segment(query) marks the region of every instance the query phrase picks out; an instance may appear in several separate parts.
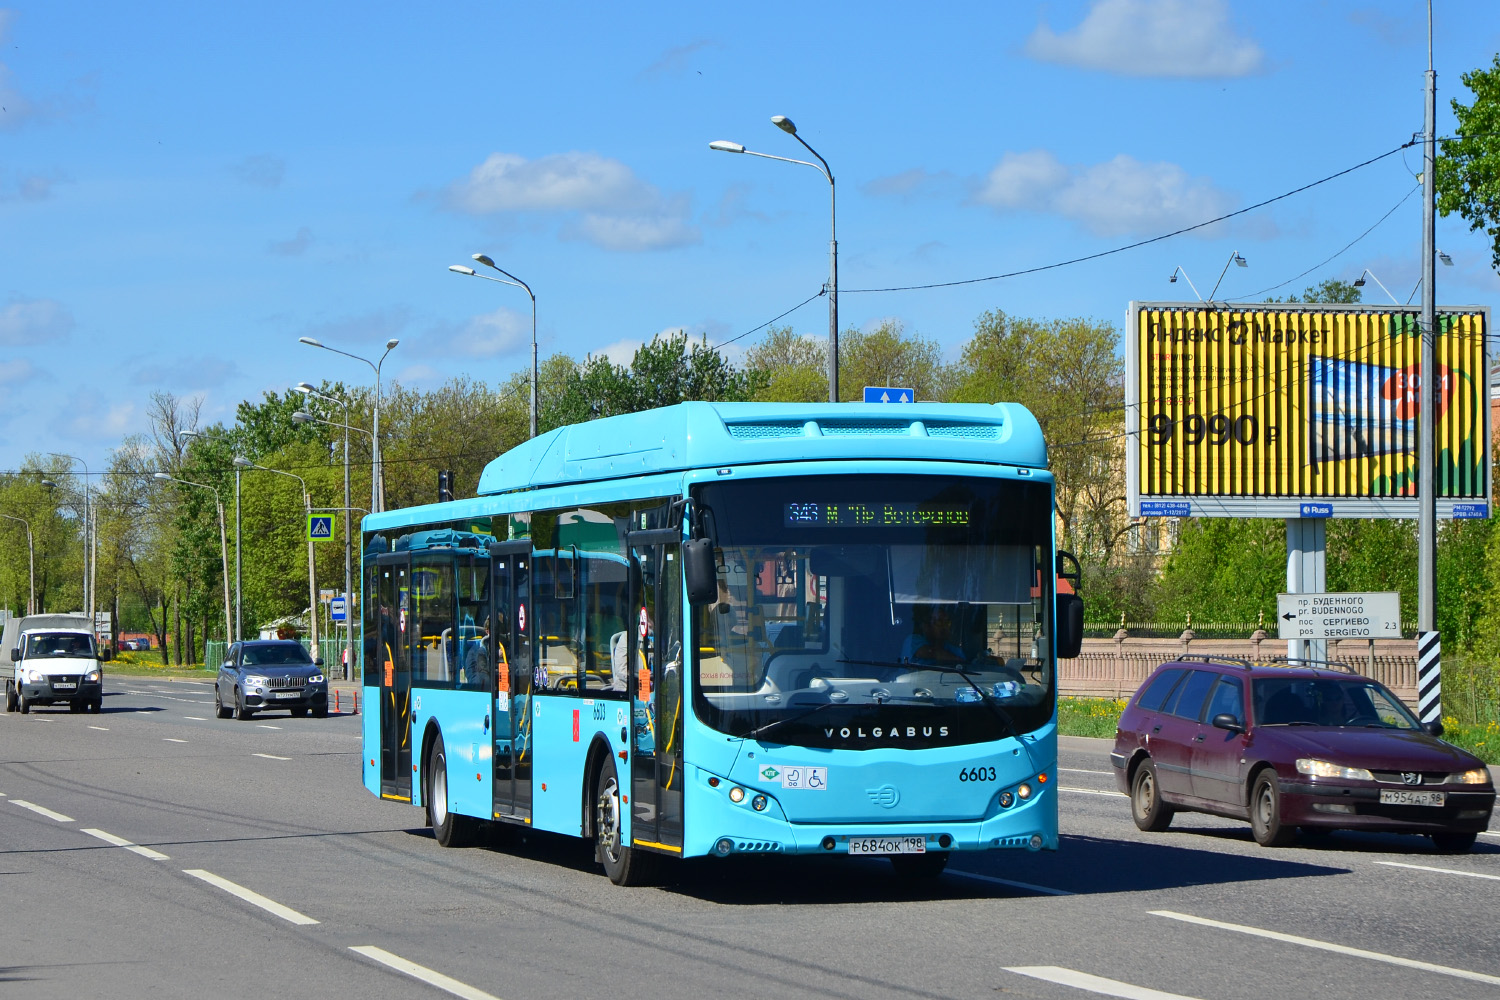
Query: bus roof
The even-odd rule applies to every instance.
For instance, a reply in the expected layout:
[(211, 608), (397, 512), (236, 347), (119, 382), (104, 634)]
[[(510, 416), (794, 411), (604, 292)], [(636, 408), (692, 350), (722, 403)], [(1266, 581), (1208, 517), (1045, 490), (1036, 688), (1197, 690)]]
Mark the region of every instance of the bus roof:
[(484, 495), (590, 480), (749, 464), (867, 458), (975, 462), (1045, 468), (1046, 448), (1036, 418), (1019, 404), (887, 404), (723, 403), (691, 402), (557, 428), (517, 446), (486, 465), (477, 492)]

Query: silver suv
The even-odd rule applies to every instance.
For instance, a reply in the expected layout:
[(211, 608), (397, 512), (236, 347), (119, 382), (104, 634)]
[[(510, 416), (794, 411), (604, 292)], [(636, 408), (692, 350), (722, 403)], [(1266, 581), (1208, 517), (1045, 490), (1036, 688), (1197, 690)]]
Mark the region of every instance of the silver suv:
[(304, 716), (310, 711), (317, 717), (326, 717), (328, 713), (327, 681), (321, 670), (323, 660), (313, 660), (299, 642), (289, 640), (253, 640), (232, 644), (218, 674), (215, 693), (216, 712), (219, 718), (249, 719), (257, 711), (288, 709), (293, 716)]

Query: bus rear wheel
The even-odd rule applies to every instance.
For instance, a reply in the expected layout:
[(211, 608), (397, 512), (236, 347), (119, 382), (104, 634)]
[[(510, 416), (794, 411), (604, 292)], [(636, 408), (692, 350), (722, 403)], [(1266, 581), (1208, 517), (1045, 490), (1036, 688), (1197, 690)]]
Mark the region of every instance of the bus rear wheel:
[(438, 843), (447, 848), (467, 847), (474, 841), (477, 823), (473, 818), (451, 812), (448, 807), (449, 794), (445, 748), (441, 735), (438, 735), (429, 758), (428, 779), (426, 785), (426, 801), (432, 829)]
[(623, 829), (620, 788), (613, 761), (600, 765), (595, 782), (596, 795), (593, 828), (597, 857), (611, 881), (617, 885), (632, 886), (649, 884), (655, 872), (657, 857), (627, 846), (623, 841)]

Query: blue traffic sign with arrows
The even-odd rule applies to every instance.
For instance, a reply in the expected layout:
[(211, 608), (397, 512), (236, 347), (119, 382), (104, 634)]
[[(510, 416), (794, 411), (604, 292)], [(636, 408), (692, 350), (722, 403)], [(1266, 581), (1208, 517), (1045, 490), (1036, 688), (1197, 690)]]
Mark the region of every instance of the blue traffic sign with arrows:
[(912, 387), (865, 386), (863, 392), (863, 401), (867, 403), (909, 403), (915, 401), (915, 393)]

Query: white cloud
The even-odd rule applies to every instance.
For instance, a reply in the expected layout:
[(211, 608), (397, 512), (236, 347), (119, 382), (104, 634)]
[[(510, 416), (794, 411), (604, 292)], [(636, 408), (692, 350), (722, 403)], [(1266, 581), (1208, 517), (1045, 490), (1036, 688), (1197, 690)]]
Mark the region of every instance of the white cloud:
[[(630, 339), (626, 338), (612, 343), (589, 353), (606, 357), (611, 363), (628, 367), (632, 361), (637, 350), (644, 345), (644, 341), (637, 339)], [(675, 332), (677, 328), (673, 327), (663, 332)]]
[(122, 402), (106, 407), (99, 398), (85, 396), (81, 399), (74, 399), (58, 410), (56, 422), (67, 428), (76, 437), (88, 442), (116, 442), (122, 436), (136, 429), (137, 407), (134, 402)]
[(190, 394), (195, 391), (218, 388), (241, 374), (235, 362), (221, 358), (203, 357), (187, 357), (163, 363), (147, 363), (135, 372), (134, 381), (139, 384), (165, 387), (179, 395)]
[(1254, 41), (1239, 35), (1231, 24), (1227, 0), (1096, 0), (1082, 22), (1075, 28), (1057, 34), (1045, 23), (1039, 25), (1026, 44), (1027, 54), (1038, 60), (1134, 76), (1153, 77), (1237, 77), (1259, 72), (1264, 66), (1264, 53)]
[(865, 183), (861, 189), (868, 195), (875, 197), (893, 196), (909, 201), (923, 195), (941, 195), (955, 186), (957, 178), (945, 171), (934, 172), (921, 168), (912, 168), (892, 175), (877, 178)]
[(65, 338), (73, 329), (74, 321), (69, 311), (59, 302), (49, 299), (14, 299), (0, 311), (0, 345), (13, 346), (44, 344)]
[(571, 218), (562, 235), (582, 239), (604, 249), (622, 251), (665, 249), (699, 242), (702, 234), (689, 222), (690, 206), (687, 196), (665, 197), (656, 187), (640, 179), (628, 165), (592, 152), (569, 152), (544, 156), (533, 160), (509, 153), (493, 153), (471, 171), (467, 178), (448, 185), (443, 200), (451, 209), (476, 214), (515, 213), (565, 213)]
[(978, 187), (974, 200), (998, 209), (1050, 211), (1080, 223), (1098, 235), (1151, 234), (1200, 223), (1229, 211), (1234, 198), (1205, 178), (1191, 178), (1180, 166), (1167, 162), (1145, 163), (1123, 154), (1099, 165), (1066, 166), (1048, 151), (1008, 152)]
[(530, 343), (531, 327), (531, 315), (502, 307), (492, 312), (473, 317), (452, 338), (452, 347), (459, 353), (469, 357), (485, 359), (507, 355)]

